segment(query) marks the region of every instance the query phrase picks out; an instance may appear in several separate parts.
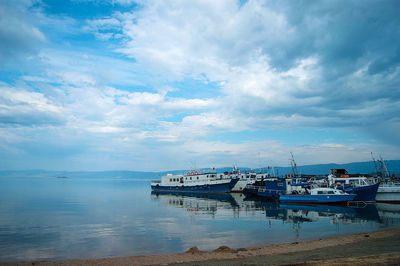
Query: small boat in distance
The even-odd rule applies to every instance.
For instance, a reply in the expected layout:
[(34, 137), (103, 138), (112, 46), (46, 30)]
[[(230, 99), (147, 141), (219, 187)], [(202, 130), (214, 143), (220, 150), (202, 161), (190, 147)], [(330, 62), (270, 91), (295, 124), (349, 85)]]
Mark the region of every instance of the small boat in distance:
[(151, 189), (154, 191), (172, 192), (207, 193), (229, 193), (239, 180), (236, 176), (232, 178), (222, 173), (216, 173), (214, 169), (209, 172), (200, 172), (198, 171), (188, 172), (184, 174), (178, 175), (167, 174), (167, 175), (161, 177), (161, 181), (151, 181)]
[(353, 201), (356, 196), (355, 194), (349, 194), (342, 191), (338, 189), (328, 188), (316, 187), (314, 188), (305, 188), (299, 191), (294, 190), (291, 194), (282, 194), (279, 198), (280, 202), (291, 203), (296, 203), (317, 204), (341, 204), (346, 203), (350, 201)]

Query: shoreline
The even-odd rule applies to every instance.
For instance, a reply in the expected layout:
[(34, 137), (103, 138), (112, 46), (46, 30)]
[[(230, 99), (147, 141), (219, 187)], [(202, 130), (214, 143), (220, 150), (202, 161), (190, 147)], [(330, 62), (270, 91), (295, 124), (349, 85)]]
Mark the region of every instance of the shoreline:
[(222, 246), (212, 251), (201, 251), (194, 247), (183, 253), (159, 255), (120, 257), (92, 259), (79, 259), (48, 261), (31, 261), (11, 263), (0, 263), (0, 265), (115, 265), (156, 265), (165, 264), (172, 265), (176, 264), (183, 265), (240, 265), (247, 264), (256, 265), (303, 264), (312, 265), (316, 264), (320, 265), (324, 265), (384, 264), (388, 265), (393, 264), (400, 264), (400, 228), (389, 228), (370, 232), (312, 240), (283, 244), (275, 244), (263, 246), (246, 248), (232, 249), (226, 246)]

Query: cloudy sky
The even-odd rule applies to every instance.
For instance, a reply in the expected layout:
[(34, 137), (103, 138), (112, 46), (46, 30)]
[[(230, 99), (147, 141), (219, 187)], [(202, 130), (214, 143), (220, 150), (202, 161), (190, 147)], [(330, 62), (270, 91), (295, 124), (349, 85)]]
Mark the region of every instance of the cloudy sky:
[(170, 1), (112, 0), (0, 0), (0, 169), (97, 170), (164, 170), (233, 165), (253, 167), (272, 165), (287, 166), (292, 151), (299, 165), (319, 163), (342, 163), (370, 160), (370, 151), (387, 159), (400, 159), (400, 0), (325, 1), (213, 0)]

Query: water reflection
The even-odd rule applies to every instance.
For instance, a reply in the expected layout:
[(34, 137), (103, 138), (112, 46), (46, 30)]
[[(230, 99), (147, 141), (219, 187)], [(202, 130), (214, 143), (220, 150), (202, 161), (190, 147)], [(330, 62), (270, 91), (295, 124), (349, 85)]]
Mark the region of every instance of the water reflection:
[(149, 182), (130, 179), (94, 179), (26, 178), (0, 178), (0, 262), (13, 261), (88, 258), (96, 258), (108, 256), (124, 256), (177, 253), (185, 251), (191, 247), (196, 246), (202, 250), (212, 250), (222, 245), (228, 245), (233, 248), (257, 246), (292, 242), (376, 230), (380, 228), (400, 225), (400, 210), (395, 208), (400, 206), (386, 204), (368, 205), (362, 208), (305, 205), (285, 205), (274, 202), (247, 199), (241, 194), (169, 194), (151, 193)]
[(376, 203), (376, 207), (383, 223), (386, 225), (391, 226), (396, 226), (400, 224), (400, 204), (379, 203)]
[(218, 215), (231, 212), (232, 216), (246, 216), (252, 213), (261, 211), (265, 213), (267, 219), (278, 220), (288, 223), (296, 224), (316, 222), (327, 219), (333, 224), (348, 224), (372, 222), (388, 225), (400, 225), (400, 205), (386, 204), (365, 204), (357, 206), (308, 205), (279, 203), (275, 201), (265, 201), (253, 198), (247, 199), (241, 194), (212, 194), (206, 193), (202, 194), (198, 193), (158, 193), (152, 192), (152, 198), (159, 201), (166, 206), (172, 206), (182, 208), (194, 215), (205, 215), (207, 214)]

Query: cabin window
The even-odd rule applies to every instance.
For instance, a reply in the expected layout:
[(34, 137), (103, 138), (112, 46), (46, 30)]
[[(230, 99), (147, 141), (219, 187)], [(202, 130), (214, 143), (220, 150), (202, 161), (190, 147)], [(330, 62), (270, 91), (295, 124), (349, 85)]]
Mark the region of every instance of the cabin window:
[(199, 179), (198, 175), (197, 177), (197, 181)]
[(323, 191), (318, 191), (317, 195), (318, 194), (323, 194)]
[(172, 182), (172, 179), (168, 180), (171, 182)]
[(220, 177), (221, 178), (224, 176), (221, 174)]
[(328, 191), (328, 194), (334, 194), (334, 192), (332, 191)]
[(190, 177), (190, 180), (192, 180), (192, 177)]

